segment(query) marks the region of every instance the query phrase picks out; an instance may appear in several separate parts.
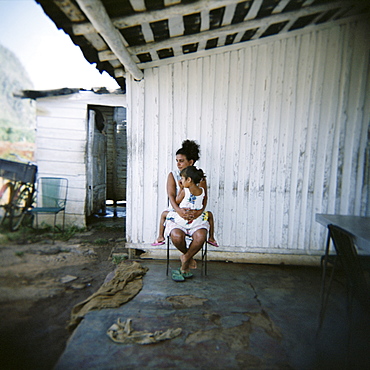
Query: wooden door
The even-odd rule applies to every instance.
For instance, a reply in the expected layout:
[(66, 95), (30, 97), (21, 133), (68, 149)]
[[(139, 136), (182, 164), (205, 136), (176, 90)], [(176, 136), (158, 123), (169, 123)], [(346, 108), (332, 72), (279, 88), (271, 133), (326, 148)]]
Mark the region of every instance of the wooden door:
[(104, 125), (102, 122), (102, 117), (101, 113), (95, 110), (89, 110), (88, 131), (87, 160), (87, 216), (97, 213), (105, 213), (106, 191), (106, 137), (104, 134)]

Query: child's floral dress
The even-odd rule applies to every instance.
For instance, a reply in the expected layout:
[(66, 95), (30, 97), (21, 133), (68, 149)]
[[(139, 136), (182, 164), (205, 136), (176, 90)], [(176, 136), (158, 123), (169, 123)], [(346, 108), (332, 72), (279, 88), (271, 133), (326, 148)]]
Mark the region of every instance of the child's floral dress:
[[(195, 231), (202, 228), (209, 230), (208, 213), (209, 212), (205, 211), (197, 218), (193, 220), (189, 221), (184, 219), (180, 216), (174, 211), (170, 211), (166, 218), (166, 229), (165, 234), (169, 235), (171, 231), (175, 228), (179, 228), (183, 230), (186, 234), (191, 235)], [(184, 188), (185, 194), (184, 198), (179, 205), (180, 208), (186, 208), (194, 210), (198, 210), (203, 208), (203, 200), (205, 196), (205, 192), (203, 187), (201, 195), (197, 196), (191, 194), (189, 188)]]

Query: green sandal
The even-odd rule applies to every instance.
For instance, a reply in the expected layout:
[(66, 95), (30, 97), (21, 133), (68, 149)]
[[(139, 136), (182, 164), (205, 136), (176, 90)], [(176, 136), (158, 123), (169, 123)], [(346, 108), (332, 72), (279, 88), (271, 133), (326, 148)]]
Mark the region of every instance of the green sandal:
[(177, 282), (181, 282), (185, 281), (185, 278), (179, 269), (177, 270), (172, 270), (172, 279)]
[(185, 279), (192, 278), (193, 276), (194, 275), (190, 272), (181, 272), (180, 270), (180, 272)]

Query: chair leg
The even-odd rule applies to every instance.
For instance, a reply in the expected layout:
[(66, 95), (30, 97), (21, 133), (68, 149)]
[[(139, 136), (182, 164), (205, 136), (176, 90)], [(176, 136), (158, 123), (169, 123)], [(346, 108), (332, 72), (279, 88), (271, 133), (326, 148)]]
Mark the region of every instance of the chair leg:
[(63, 230), (62, 228), (63, 232), (65, 228), (65, 210), (63, 210)]
[(167, 261), (166, 272), (166, 276), (168, 276), (169, 268), (169, 237), (167, 237)]
[(205, 242), (202, 247), (201, 251), (202, 261), (202, 275), (204, 269), (204, 275), (207, 275), (207, 242)]
[(327, 240), (326, 244), (325, 253), (323, 257), (321, 259), (321, 266), (322, 272), (321, 283), (320, 296), (321, 304), (320, 308), (319, 321), (318, 332), (320, 331), (322, 323), (323, 318), (324, 304), (325, 286), (326, 274), (328, 259), (329, 250), (330, 246), (330, 242), (331, 238), (330, 231), (328, 230)]
[(321, 303), (319, 319), (319, 324), (317, 332), (317, 335), (320, 331), (323, 323), (326, 310), (327, 306), (332, 283), (334, 275), (334, 273), (337, 261), (337, 258), (335, 258), (334, 262), (330, 276), (328, 285), (326, 293), (325, 292), (325, 281), (322, 282), (322, 288)]
[(52, 237), (53, 241), (53, 245), (55, 242), (55, 235), (56, 221), (57, 214), (55, 212), (54, 216), (54, 220), (53, 235), (53, 239)]

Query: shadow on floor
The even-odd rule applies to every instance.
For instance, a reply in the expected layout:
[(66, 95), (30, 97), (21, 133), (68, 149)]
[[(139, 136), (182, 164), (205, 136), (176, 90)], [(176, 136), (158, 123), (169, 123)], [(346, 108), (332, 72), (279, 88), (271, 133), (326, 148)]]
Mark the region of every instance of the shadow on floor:
[[(316, 336), (320, 299), (320, 268), (311, 267), (257, 265), (215, 262), (208, 262), (208, 276), (202, 276), (200, 270), (195, 270), (194, 277), (182, 283), (176, 283), (165, 275), (165, 261), (143, 260), (141, 264), (149, 268), (143, 279), (143, 288), (135, 298), (117, 309), (105, 309), (88, 313), (71, 336), (65, 351), (55, 369), (155, 369), (169, 368), (194, 369), (327, 369), (359, 368), (367, 365), (369, 349), (368, 336), (370, 326), (368, 316), (356, 309), (351, 343), (348, 347), (348, 325), (346, 311), (344, 286), (334, 283), (324, 323), (320, 333)], [(107, 336), (107, 329), (119, 319), (123, 321), (131, 317), (134, 330), (154, 332), (171, 328), (182, 328), (182, 334), (173, 339), (149, 345), (115, 343)], [(178, 267), (178, 261), (171, 261), (172, 268)]]

